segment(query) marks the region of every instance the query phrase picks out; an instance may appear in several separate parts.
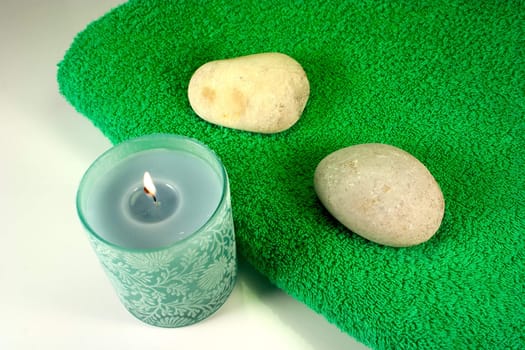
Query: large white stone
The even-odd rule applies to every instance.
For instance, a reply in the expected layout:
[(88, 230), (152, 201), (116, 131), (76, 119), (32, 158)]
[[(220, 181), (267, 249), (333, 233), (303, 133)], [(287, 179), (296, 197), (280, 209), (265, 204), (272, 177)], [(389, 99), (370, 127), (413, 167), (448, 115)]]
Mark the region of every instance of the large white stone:
[(341, 149), (330, 154), (321, 161), (315, 171), (314, 182), (316, 193), (327, 210), (340, 222), (355, 233), (367, 239), (380, 244), (397, 247), (413, 246), (424, 242), (433, 236), (440, 226), (444, 213), (444, 198), (439, 186), (432, 175), (422, 163), (410, 154), (393, 146), (382, 144), (362, 144)]

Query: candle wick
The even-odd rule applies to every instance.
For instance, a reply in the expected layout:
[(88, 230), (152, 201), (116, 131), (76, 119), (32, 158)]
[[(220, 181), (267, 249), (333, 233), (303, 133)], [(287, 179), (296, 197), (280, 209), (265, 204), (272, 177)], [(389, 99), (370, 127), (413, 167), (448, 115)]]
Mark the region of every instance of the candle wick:
[(154, 203), (155, 203), (155, 205), (159, 204), (157, 202), (157, 198), (155, 194), (150, 191), (145, 187), (143, 187), (143, 189), (144, 193), (152, 198)]

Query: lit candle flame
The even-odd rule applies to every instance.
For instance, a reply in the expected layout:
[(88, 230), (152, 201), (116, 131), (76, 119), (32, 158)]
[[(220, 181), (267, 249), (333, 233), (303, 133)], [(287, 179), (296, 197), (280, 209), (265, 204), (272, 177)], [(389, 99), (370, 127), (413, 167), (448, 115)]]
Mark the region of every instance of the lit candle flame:
[(155, 203), (157, 202), (156, 193), (156, 188), (149, 172), (146, 171), (144, 174), (143, 183), (144, 187), (143, 187), (145, 194), (151, 197)]

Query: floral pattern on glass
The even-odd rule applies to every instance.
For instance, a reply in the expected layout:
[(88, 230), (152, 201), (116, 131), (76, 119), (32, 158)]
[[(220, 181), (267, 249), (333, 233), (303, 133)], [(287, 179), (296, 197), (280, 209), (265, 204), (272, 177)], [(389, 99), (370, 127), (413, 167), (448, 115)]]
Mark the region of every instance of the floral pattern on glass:
[(237, 272), (234, 230), (229, 195), (207, 225), (183, 241), (161, 250), (146, 252), (121, 250), (90, 236), (90, 241), (124, 306), (137, 318), (146, 323), (162, 327), (179, 327), (189, 325), (202, 320), (214, 313), (226, 301), (234, 286)]

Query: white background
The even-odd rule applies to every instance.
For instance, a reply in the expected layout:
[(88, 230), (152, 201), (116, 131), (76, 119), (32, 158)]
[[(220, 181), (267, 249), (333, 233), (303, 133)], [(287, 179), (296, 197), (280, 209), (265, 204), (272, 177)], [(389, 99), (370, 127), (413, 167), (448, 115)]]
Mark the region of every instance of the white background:
[(156, 328), (142, 323), (130, 315), (121, 305), (103, 272), (77, 218), (75, 207), (75, 194), (81, 176), (94, 159), (109, 147), (109, 143), (87, 118), (80, 115), (59, 95), (56, 80), (56, 67), (78, 31), (123, 1), (54, 0), (42, 1), (1, 0), (0, 5), (0, 114), (1, 121), (0, 157), (0, 219), (3, 226), (0, 244), (0, 349), (280, 349), (367, 349), (349, 336), (303, 305), (276, 288), (249, 267), (241, 266), (239, 279), (233, 293), (225, 305), (211, 318), (190, 327), (171, 329)]

